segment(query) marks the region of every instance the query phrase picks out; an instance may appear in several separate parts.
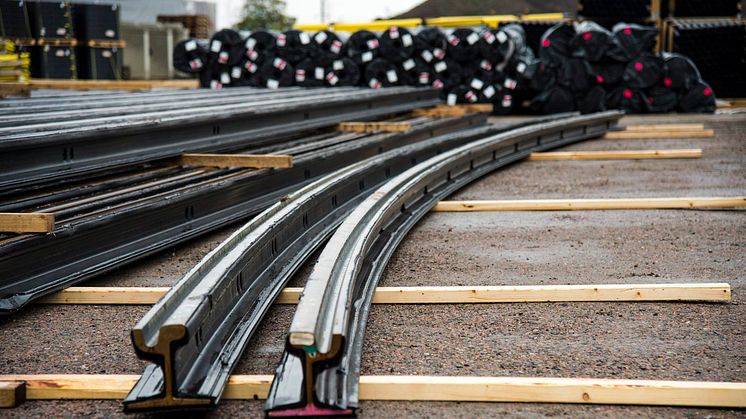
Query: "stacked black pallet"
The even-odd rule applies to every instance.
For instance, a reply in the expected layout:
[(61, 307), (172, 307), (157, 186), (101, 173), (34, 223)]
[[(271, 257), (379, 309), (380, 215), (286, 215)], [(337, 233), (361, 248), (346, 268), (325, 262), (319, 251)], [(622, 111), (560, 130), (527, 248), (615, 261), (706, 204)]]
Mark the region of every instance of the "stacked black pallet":
[(277, 34), (258, 30), (244, 37), (232, 30), (222, 30), (216, 33), (207, 44), (191, 39), (179, 43), (174, 50), (174, 66), (180, 71), (199, 75), (202, 86), (214, 88), (229, 86), (251, 86), (275, 88), (293, 85), (308, 87), (365, 86), (377, 88), (401, 85), (436, 87), (441, 90), (443, 98), (450, 103), (502, 102), (506, 97), (510, 100), (511, 92), (527, 84), (536, 66), (535, 53), (527, 46), (525, 32), (520, 25), (509, 25), (496, 29), (483, 29), (461, 28), (445, 31), (435, 27), (425, 27), (415, 30), (394, 26), (381, 33), (362, 30), (346, 36), (325, 30), (313, 34), (292, 30)]
[(77, 35), (81, 42), (77, 49), (78, 63), (78, 78), (85, 79), (99, 79), (114, 80), (122, 78), (123, 59), (120, 39), (119, 20), (119, 6), (115, 4), (74, 4), (74, 24)]
[(36, 46), (32, 48), (31, 65), (31, 76), (35, 78), (75, 79), (77, 74), (77, 65), (75, 48), (76, 43), (73, 25), (72, 5), (68, 2), (56, 2), (52, 3), (42, 2), (8, 2), (13, 4), (9, 7), (26, 8), (25, 13), (29, 19), (32, 37), (36, 39)]
[(578, 110), (584, 113), (595, 112), (607, 109), (623, 109), (630, 113), (679, 111), (688, 112), (712, 112), (715, 108), (715, 98), (712, 88), (701, 79), (698, 69), (690, 59), (678, 54), (655, 54), (654, 49), (657, 32), (654, 28), (635, 24), (619, 23), (610, 31), (595, 23), (586, 21), (574, 25), (558, 24), (542, 36), (539, 58), (541, 62), (531, 86), (541, 92), (530, 102), (533, 110), (542, 113), (564, 112)]

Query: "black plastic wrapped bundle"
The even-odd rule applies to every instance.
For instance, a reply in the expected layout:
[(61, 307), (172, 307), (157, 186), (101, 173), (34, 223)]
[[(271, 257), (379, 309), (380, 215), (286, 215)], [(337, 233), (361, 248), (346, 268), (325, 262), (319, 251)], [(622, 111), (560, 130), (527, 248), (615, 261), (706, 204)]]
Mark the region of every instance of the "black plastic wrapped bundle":
[(416, 54), (420, 56), (426, 63), (432, 63), (436, 61), (440, 61), (445, 58), (448, 46), (448, 39), (439, 27), (424, 27), (415, 35)]
[(287, 61), (283, 58), (278, 56), (270, 59), (266, 59), (264, 63), (260, 66), (255, 75), (257, 84), (260, 87), (264, 87), (274, 89), (281, 87), (293, 86), (295, 75), (294, 67)]
[(674, 53), (662, 53), (662, 57), (664, 61), (664, 72), (663, 85), (676, 90), (688, 90), (701, 80), (700, 74), (695, 64), (688, 58), (682, 55)]
[(576, 33), (575, 37), (571, 40), (570, 46), (574, 57), (583, 58), (593, 62), (597, 62), (603, 58), (612, 45), (612, 33), (594, 22), (586, 21), (577, 24), (575, 28)]
[(640, 113), (644, 111), (646, 106), (646, 100), (640, 92), (621, 85), (620, 87), (614, 89), (607, 94), (606, 101), (606, 105), (608, 109), (620, 109), (625, 111), (628, 113)]
[(251, 32), (244, 42), (245, 54), (246, 58), (256, 63), (262, 64), (265, 57), (275, 57), (277, 50), (275, 35), (268, 31), (264, 31), (263, 30)]
[(541, 38), (539, 52), (539, 59), (548, 66), (555, 67), (561, 67), (564, 62), (571, 54), (570, 43), (575, 36), (575, 32), (572, 25), (565, 23), (559, 23), (548, 30)]
[(573, 94), (568, 88), (560, 86), (555, 86), (543, 91), (532, 99), (530, 108), (539, 113), (546, 114), (566, 112), (570, 112), (575, 110), (575, 102)]
[(716, 100), (715, 95), (711, 87), (703, 81), (699, 81), (684, 94), (679, 99), (679, 107), (683, 112), (692, 113), (711, 113), (715, 111), (716, 107)]
[(382, 58), (377, 58), (368, 64), (365, 68), (363, 79), (365, 85), (371, 88), (377, 88), (388, 87), (402, 84), (402, 79), (399, 68), (391, 62)]
[(295, 85), (306, 87), (320, 87), (326, 85), (326, 76), (328, 72), (324, 66), (314, 60), (308, 58), (295, 65), (294, 79)]
[(586, 92), (579, 97), (577, 101), (577, 110), (583, 114), (587, 114), (592, 113), (606, 111), (606, 90), (600, 86), (593, 86)]
[(663, 60), (659, 57), (653, 54), (642, 54), (634, 60), (628, 63), (623, 76), (624, 83), (631, 88), (642, 89), (650, 87), (656, 84), (663, 77)]
[(558, 83), (576, 93), (585, 92), (597, 83), (594, 82), (593, 70), (590, 65), (585, 59), (579, 58), (569, 58), (560, 70), (558, 79)]
[(501, 29), (491, 29), (482, 33), (479, 43), (479, 49), (481, 57), (487, 60), (494, 65), (497, 66), (508, 61), (513, 54), (515, 47), (508, 34), (507, 34)]
[(503, 90), (498, 93), (493, 103), (493, 114), (498, 115), (506, 115), (511, 113), (516, 106), (518, 99), (513, 91), (507, 91), (503, 89)]
[(459, 28), (452, 31), (447, 37), (448, 43), (447, 56), (463, 64), (469, 64), (478, 60), (479, 52), (479, 42), (480, 38), (479, 34), (470, 28)]
[(360, 82), (361, 72), (360, 66), (358, 66), (351, 58), (343, 57), (332, 62), (330, 71), (326, 74), (326, 81), (328, 85), (333, 87), (344, 86), (356, 86)]
[(676, 92), (672, 89), (668, 87), (660, 85), (649, 88), (645, 95), (646, 102), (645, 103), (647, 112), (654, 113), (662, 113), (674, 111), (677, 107), (678, 99)]
[(596, 83), (601, 86), (607, 88), (615, 85), (622, 81), (623, 75), (625, 71), (626, 65), (622, 63), (611, 60), (603, 60), (592, 65)]
[(609, 56), (619, 61), (627, 62), (632, 60), (644, 53), (653, 53), (655, 47), (658, 31), (655, 26), (645, 26), (637, 24), (631, 24), (620, 22), (613, 27), (613, 44), (608, 53)]
[(414, 86), (430, 86), (433, 80), (432, 68), (422, 59), (416, 56), (406, 60), (399, 65), (401, 70), (400, 73), (402, 77), (402, 84)]
[(478, 92), (472, 89), (468, 86), (463, 85), (459, 85), (447, 91), (446, 98), (446, 103), (451, 106), (458, 104), (473, 104), (478, 102), (479, 98)]
[(230, 29), (224, 29), (215, 33), (209, 42), (208, 59), (209, 62), (224, 66), (231, 66), (242, 61), (242, 57), (240, 51), (243, 45), (243, 40), (239, 33)]
[(447, 58), (444, 60), (436, 62), (432, 65), (433, 82), (431, 86), (447, 91), (460, 84), (465, 77), (464, 71), (461, 65), (452, 59)]
[(533, 77), (529, 83), (529, 88), (536, 91), (540, 91), (548, 89), (550, 87), (555, 85), (557, 81), (557, 69), (549, 66), (542, 62), (540, 62), (537, 67), (537, 69)]
[(352, 34), (348, 40), (347, 45), (348, 51), (348, 55), (357, 65), (365, 65), (372, 62), (379, 56), (380, 42), (376, 35), (372, 32), (365, 30), (361, 30)]
[(331, 64), (334, 61), (342, 57), (346, 54), (345, 45), (344, 41), (339, 36), (333, 32), (328, 30), (323, 30), (316, 33), (312, 38), (317, 47), (311, 50), (313, 60), (322, 65), (327, 66)]
[(382, 33), (379, 39), (380, 43), (380, 56), (396, 64), (402, 63), (413, 56), (416, 50), (414, 37), (408, 29), (397, 26), (392, 26)]
[(311, 36), (306, 32), (295, 30), (289, 30), (277, 35), (276, 39), (277, 51), (277, 56), (281, 57), (294, 66), (307, 58), (314, 56), (318, 47), (316, 43), (311, 41)]
[(199, 73), (207, 64), (207, 46), (194, 39), (188, 39), (179, 42), (175, 45), (173, 53), (173, 64), (176, 69), (184, 73), (195, 74)]

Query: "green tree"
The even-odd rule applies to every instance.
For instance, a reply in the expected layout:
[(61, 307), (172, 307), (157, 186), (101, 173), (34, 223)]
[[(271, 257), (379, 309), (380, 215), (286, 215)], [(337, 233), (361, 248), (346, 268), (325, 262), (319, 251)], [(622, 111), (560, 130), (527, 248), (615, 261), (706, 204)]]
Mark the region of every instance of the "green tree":
[(289, 29), (295, 22), (295, 18), (285, 15), (286, 3), (284, 0), (246, 0), (242, 10), (242, 18), (240, 22), (236, 24), (237, 29), (244, 30), (272, 29), (282, 31)]

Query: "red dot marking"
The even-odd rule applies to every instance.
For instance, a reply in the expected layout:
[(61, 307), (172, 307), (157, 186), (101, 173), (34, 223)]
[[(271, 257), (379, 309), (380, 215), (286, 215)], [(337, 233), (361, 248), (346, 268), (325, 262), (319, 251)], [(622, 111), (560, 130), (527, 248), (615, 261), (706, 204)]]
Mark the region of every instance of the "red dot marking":
[(708, 87), (703, 90), (703, 94), (706, 96), (711, 96), (713, 92), (711, 88)]
[(548, 39), (544, 39), (542, 42), (542, 47), (547, 48), (551, 46), (551, 41)]
[(634, 66), (635, 70), (639, 72), (643, 70), (643, 64), (640, 62), (636, 62)]
[(587, 32), (582, 35), (584, 40), (588, 41), (589, 40), (590, 40), (592, 36), (591, 32)]
[(667, 87), (671, 87), (672, 85), (672, 79), (668, 77), (664, 78), (664, 85)]
[(626, 99), (631, 99), (633, 96), (632, 90), (626, 89), (623, 94)]
[(625, 27), (623, 31), (624, 34), (627, 35), (627, 36), (632, 35), (632, 29), (629, 27)]
[(597, 75), (596, 79), (599, 84), (603, 84), (604, 83), (604, 79), (603, 76), (599, 75)]

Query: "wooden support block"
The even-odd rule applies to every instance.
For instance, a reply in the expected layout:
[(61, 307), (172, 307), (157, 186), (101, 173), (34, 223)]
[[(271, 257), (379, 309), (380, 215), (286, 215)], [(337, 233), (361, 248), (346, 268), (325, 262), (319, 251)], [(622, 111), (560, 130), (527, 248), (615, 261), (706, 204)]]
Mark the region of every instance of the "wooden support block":
[(529, 155), (528, 160), (541, 161), (556, 160), (623, 160), (646, 159), (679, 159), (700, 158), (702, 155), (702, 149), (673, 149), (669, 150), (635, 150), (613, 151), (577, 151), (555, 152), (534, 152)]
[(0, 98), (9, 97), (30, 97), (32, 89), (27, 85), (22, 82), (0, 82)]
[(701, 130), (683, 130), (661, 131), (612, 131), (605, 134), (603, 138), (608, 139), (673, 139), (696, 138), (708, 138), (714, 136), (714, 130), (710, 129), (703, 129)]
[[(578, 378), (509, 377), (419, 376), (360, 376), (360, 400), (447, 401), (563, 403), (684, 406), (741, 408), (746, 407), (746, 383), (718, 382), (600, 379)], [(27, 399), (32, 400), (75, 399), (123, 399), (140, 377), (136, 375), (84, 375), (46, 374), (42, 375), (12, 375), (0, 376), (1, 381), (25, 381), (27, 385)], [(223, 398), (229, 400), (266, 399), (273, 375), (232, 375), (229, 380)]]
[(32, 89), (54, 89), (77, 90), (150, 90), (154, 88), (198, 89), (199, 85), (199, 81), (194, 79), (182, 80), (80, 80), (58, 79), (31, 79), (24, 82), (8, 82), (0, 83), (0, 86), (17, 85), (27, 86)]
[(437, 107), (433, 108), (417, 109), (412, 111), (412, 115), (416, 117), (428, 117), (435, 118), (456, 117), (460, 117), (464, 116), (467, 112), (464, 108), (448, 107)]
[(623, 127), (625, 131), (645, 132), (656, 131), (696, 131), (705, 129), (704, 124), (698, 123), (683, 123), (681, 124), (645, 124), (627, 125)]
[(618, 210), (641, 209), (692, 209), (715, 208), (735, 208), (746, 207), (746, 197), (731, 197), (725, 198), (703, 197), (687, 197), (683, 198), (632, 198), (610, 199), (551, 199), (529, 200), (495, 200), (473, 201), (441, 201), (431, 210), (437, 212), (462, 212), (485, 211), (554, 211), (577, 210)]
[[(373, 304), (439, 304), (537, 302), (598, 301), (729, 301), (731, 297), (731, 289), (727, 283), (692, 283), (690, 284), (621, 284), (522, 286), (469, 286), (415, 287), (378, 287), (373, 298)], [(38, 300), (43, 304), (102, 304), (125, 305), (154, 304), (170, 289), (166, 287), (72, 287)], [(289, 287), (284, 289), (275, 302), (277, 304), (297, 304), (304, 288)]]
[(293, 158), (289, 155), (260, 155), (238, 154), (202, 154), (184, 153), (180, 159), (180, 164), (186, 166), (206, 166), (226, 168), (233, 167), (256, 168), (291, 168), (293, 164)]
[(22, 381), (4, 381), (0, 381), (0, 408), (9, 408), (16, 407), (24, 402), (26, 398), (26, 384)]
[(407, 122), (344, 122), (339, 124), (338, 130), (342, 132), (366, 133), (379, 132), (408, 132), (411, 128), (411, 124)]
[(0, 232), (23, 233), (47, 233), (54, 230), (55, 221), (54, 214), (44, 213), (0, 213)]

